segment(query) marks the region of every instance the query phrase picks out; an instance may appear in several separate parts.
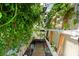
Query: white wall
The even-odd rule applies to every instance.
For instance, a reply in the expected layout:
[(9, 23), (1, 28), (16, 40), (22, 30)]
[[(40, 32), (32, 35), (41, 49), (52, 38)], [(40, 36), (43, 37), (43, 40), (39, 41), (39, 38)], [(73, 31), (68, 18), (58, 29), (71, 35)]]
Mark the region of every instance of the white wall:
[(79, 52), (78, 48), (79, 50), (78, 45), (78, 41), (70, 38), (70, 36), (65, 35), (65, 39), (64, 48), (64, 54), (62, 55), (67, 56), (78, 56)]

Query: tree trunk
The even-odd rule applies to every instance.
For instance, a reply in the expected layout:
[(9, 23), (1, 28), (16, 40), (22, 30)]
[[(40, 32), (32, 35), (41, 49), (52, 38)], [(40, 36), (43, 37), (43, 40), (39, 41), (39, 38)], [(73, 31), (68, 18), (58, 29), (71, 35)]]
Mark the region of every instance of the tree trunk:
[(63, 29), (64, 29), (64, 25), (67, 24), (68, 24), (68, 19), (66, 15), (65, 15), (63, 19), (62, 28)]

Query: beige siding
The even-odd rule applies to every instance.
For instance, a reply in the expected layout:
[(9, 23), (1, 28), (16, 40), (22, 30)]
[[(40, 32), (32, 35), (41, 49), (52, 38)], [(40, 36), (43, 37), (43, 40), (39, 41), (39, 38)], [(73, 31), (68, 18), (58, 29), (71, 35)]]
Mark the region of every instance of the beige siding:
[(70, 38), (70, 36), (66, 35), (65, 36), (64, 48), (64, 52), (63, 55), (68, 56), (78, 56), (79, 53), (78, 48), (78, 41)]

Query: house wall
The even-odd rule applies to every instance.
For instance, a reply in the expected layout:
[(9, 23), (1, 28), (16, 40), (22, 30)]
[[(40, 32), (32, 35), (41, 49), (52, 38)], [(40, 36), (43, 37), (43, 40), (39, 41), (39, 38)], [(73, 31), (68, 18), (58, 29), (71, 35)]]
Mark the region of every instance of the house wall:
[(78, 48), (79, 50), (78, 46), (79, 48), (78, 41), (74, 39), (69, 38), (71, 37), (67, 35), (64, 35), (65, 39), (64, 46), (64, 50), (63, 55), (66, 56), (78, 56), (79, 52), (79, 51)]
[[(65, 33), (61, 33), (57, 31), (53, 31), (53, 33), (52, 33), (49, 31), (49, 36), (48, 37), (49, 37), (49, 42), (54, 42), (57, 49), (56, 51), (58, 55), (63, 55), (63, 56), (79, 56), (79, 44), (77, 39), (71, 38), (71, 35), (65, 34)], [(52, 35), (51, 34), (52, 34)], [(51, 40), (50, 40), (51, 39)]]

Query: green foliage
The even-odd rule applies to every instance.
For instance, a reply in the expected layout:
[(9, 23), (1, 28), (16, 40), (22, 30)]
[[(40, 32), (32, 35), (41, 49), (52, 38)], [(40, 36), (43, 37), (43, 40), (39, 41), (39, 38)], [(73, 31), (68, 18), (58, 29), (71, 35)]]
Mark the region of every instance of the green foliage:
[[(8, 54), (9, 55), (17, 55), (17, 51), (18, 52), (20, 47), (24, 44), (26, 44), (27, 46), (28, 39), (29, 41), (32, 35), (34, 27), (32, 26), (35, 24), (36, 24), (41, 21), (40, 15), (42, 11), (42, 6), (41, 8), (40, 4), (15, 4), (11, 3), (13, 4), (0, 4), (0, 12), (1, 10), (0, 17), (0, 55), (7, 55), (7, 54), (8, 53), (9, 53), (10, 50), (10, 54)], [(15, 50), (16, 49), (18, 50)], [(13, 52), (15, 53), (12, 53)]]
[[(51, 20), (54, 20), (52, 18), (55, 16), (59, 17), (58, 16), (60, 17), (60, 15), (63, 19), (63, 21), (65, 16), (67, 19), (71, 19), (73, 17), (74, 13), (74, 9), (73, 5), (66, 3), (57, 3), (55, 4), (54, 4), (50, 12), (49, 12), (47, 17), (49, 21), (48, 22), (46, 25), (47, 29), (48, 28), (48, 24), (50, 24)], [(64, 28), (69, 29), (67, 27)], [(52, 24), (52, 26), (53, 26), (53, 25)], [(50, 27), (50, 26), (49, 25), (49, 27)]]
[(55, 48), (56, 47), (54, 41), (52, 43), (52, 48)]
[(78, 23), (79, 23), (79, 20), (78, 19), (74, 19), (74, 24), (73, 22), (74, 25)]
[(2, 17), (2, 13), (0, 11), (0, 19)]
[(67, 24), (64, 24), (64, 29), (69, 29), (69, 24), (65, 23)]
[(52, 24), (48, 23), (50, 24), (48, 24), (45, 26), (49, 29), (52, 28)]

